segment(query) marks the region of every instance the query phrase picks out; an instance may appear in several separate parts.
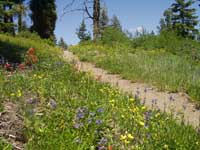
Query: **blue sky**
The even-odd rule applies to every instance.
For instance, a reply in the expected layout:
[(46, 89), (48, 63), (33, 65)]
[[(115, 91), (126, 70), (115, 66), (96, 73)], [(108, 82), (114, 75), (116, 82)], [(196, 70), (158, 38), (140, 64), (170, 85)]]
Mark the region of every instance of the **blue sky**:
[[(108, 9), (108, 13), (109, 17), (111, 17), (115, 14), (117, 15), (121, 22), (123, 29), (126, 29), (131, 31), (135, 30), (139, 27), (143, 26), (144, 27), (149, 31), (154, 30), (156, 33), (159, 22), (159, 21), (165, 9), (169, 8), (170, 6), (174, 1), (175, 0), (103, 0), (103, 1), (106, 5)], [(83, 17), (83, 13), (79, 12), (68, 13), (61, 18), (60, 16), (62, 15), (63, 9), (71, 0), (56, 0), (58, 17), (55, 33), (57, 37), (58, 38), (63, 37), (65, 41), (69, 44), (75, 44), (79, 41), (75, 33), (77, 28), (78, 28)], [(91, 30), (92, 26), (92, 22), (89, 20), (85, 23), (87, 23), (87, 28)]]

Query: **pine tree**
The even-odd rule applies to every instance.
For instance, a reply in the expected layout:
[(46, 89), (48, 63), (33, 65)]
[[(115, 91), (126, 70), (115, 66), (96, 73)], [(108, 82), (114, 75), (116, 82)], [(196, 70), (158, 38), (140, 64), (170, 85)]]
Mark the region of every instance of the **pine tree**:
[(105, 6), (101, 9), (100, 20), (100, 26), (101, 30), (104, 30), (106, 26), (107, 27), (109, 23), (109, 18), (107, 13), (107, 9)]
[(26, 8), (23, 3), (25, 0), (15, 0), (16, 5), (15, 10), (16, 8), (16, 14), (18, 18), (18, 32), (22, 32), (20, 31), (25, 30), (24, 27), (23, 15), (24, 17), (26, 14)]
[(171, 31), (172, 29), (172, 10), (171, 9), (167, 9), (167, 11), (166, 9), (163, 15), (164, 15), (164, 18), (161, 18), (160, 21), (160, 26), (158, 27), (159, 31), (159, 32), (166, 31)]
[(58, 41), (58, 46), (59, 46), (64, 49), (67, 49), (68, 47), (68, 46), (62, 37), (61, 36), (59, 43)]
[(172, 14), (172, 29), (176, 31), (178, 35), (185, 37), (194, 37), (194, 36), (198, 31), (195, 27), (198, 23), (197, 17), (198, 18), (195, 14), (196, 13), (196, 9), (190, 7), (193, 5), (194, 1), (192, 0), (175, 0), (175, 4), (174, 2), (171, 6)]
[(112, 27), (121, 31), (122, 31), (122, 28), (119, 20), (117, 16), (115, 15), (114, 15), (111, 20), (111, 25)]
[(90, 34), (91, 33), (87, 32), (86, 25), (84, 21), (84, 19), (81, 23), (80, 27), (78, 28), (76, 33), (81, 42), (90, 40), (91, 38)]
[(31, 30), (36, 32), (43, 38), (50, 38), (53, 40), (55, 36), (54, 35), (54, 31), (57, 18), (56, 9), (55, 0), (31, 0), (30, 3), (30, 8), (32, 12), (31, 17), (33, 24), (31, 28)]
[(13, 0), (4, 0), (0, 1), (0, 32), (2, 32), (6, 33), (6, 32), (10, 33), (15, 34), (15, 30), (14, 28), (15, 26), (13, 16), (14, 18), (15, 13), (16, 13), (14, 8), (15, 4)]

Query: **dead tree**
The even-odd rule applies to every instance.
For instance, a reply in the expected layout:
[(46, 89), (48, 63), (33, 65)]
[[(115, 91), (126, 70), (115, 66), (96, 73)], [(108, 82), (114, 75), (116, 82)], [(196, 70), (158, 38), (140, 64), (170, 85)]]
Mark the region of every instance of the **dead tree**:
[(77, 0), (72, 0), (70, 4), (69, 2), (68, 6), (67, 4), (63, 11), (63, 15), (65, 15), (65, 14), (70, 12), (81, 11), (87, 14), (87, 18), (92, 19), (93, 23), (93, 40), (97, 40), (100, 35), (100, 0), (81, 0), (82, 2), (80, 8), (77, 8), (73, 9), (72, 7), (76, 1), (79, 1)]

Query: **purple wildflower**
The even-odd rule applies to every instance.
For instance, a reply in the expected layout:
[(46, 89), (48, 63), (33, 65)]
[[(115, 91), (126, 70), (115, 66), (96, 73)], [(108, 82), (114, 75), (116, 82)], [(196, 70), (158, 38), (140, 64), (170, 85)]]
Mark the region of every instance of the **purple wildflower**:
[(106, 145), (108, 141), (105, 137), (102, 137), (100, 141), (99, 140), (98, 145)]
[(83, 123), (75, 123), (74, 126), (75, 129), (78, 129), (84, 126)]
[(103, 108), (100, 108), (96, 111), (99, 113), (103, 113), (104, 112)]
[(79, 112), (76, 117), (77, 117), (78, 120), (83, 119), (85, 117), (84, 113)]
[(104, 122), (101, 120), (96, 120), (96, 124), (100, 125), (101, 124)]
[(56, 101), (52, 99), (51, 99), (49, 104), (51, 104), (49, 105), (53, 108), (51, 109), (56, 109), (57, 105)]

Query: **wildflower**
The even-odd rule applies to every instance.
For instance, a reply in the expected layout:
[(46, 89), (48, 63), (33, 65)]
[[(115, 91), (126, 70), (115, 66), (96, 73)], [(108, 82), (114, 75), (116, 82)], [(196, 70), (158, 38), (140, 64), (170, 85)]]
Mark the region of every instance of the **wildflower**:
[(10, 96), (14, 97), (15, 95), (15, 93), (11, 93)]
[(24, 70), (25, 69), (25, 65), (23, 64), (19, 64), (18, 68), (20, 69), (18, 70)]
[(145, 123), (141, 121), (140, 120), (139, 125), (144, 126), (145, 124)]
[(25, 101), (27, 102), (25, 103), (30, 104), (35, 104), (39, 102), (39, 100), (35, 98), (31, 98)]
[(168, 149), (168, 145), (165, 144), (164, 147), (164, 149)]
[(116, 101), (114, 100), (113, 99), (108, 102), (113, 103)]
[(18, 90), (17, 93), (17, 97), (21, 97), (22, 95), (21, 90)]
[(127, 136), (129, 139), (133, 139), (134, 137), (130, 134), (127, 135)]
[(74, 142), (78, 144), (81, 144), (82, 143), (81, 139), (77, 138), (77, 140), (76, 138)]
[(83, 123), (75, 123), (73, 127), (76, 129), (78, 129), (84, 126)]
[(157, 113), (155, 116), (156, 118), (160, 116), (160, 113)]
[(52, 109), (56, 109), (57, 105), (56, 101), (52, 99), (51, 99), (49, 103), (49, 105), (50, 105)]
[(125, 144), (129, 144), (131, 142), (129, 140), (125, 140), (124, 142)]
[(130, 102), (133, 102), (136, 101), (132, 98), (130, 98)]
[(35, 53), (35, 49), (33, 48), (28, 48), (30, 49), (26, 52), (30, 55), (33, 55)]
[(126, 140), (127, 136), (125, 135), (121, 135), (120, 138), (121, 142), (122, 141)]
[(143, 105), (141, 109), (143, 110), (146, 110), (146, 107), (144, 106)]
[(38, 78), (41, 79), (42, 79), (42, 76), (39, 75)]
[(97, 143), (100, 145), (106, 145), (108, 141), (105, 137), (102, 137), (100, 141), (100, 142)]
[(99, 113), (103, 113), (104, 112), (103, 108), (100, 108), (96, 111)]
[(108, 146), (108, 150), (112, 150), (113, 149), (112, 146)]
[(101, 120), (96, 120), (96, 124), (100, 125), (101, 124), (104, 122)]

